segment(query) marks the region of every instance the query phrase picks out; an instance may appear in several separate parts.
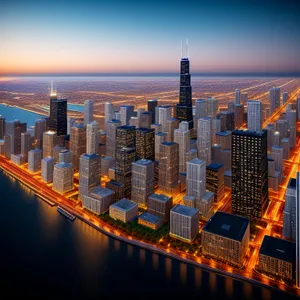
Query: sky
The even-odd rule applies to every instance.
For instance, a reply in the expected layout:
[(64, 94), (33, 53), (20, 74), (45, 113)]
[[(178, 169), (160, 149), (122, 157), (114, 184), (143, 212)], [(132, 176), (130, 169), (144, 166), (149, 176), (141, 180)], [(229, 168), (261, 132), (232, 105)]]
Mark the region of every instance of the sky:
[(0, 0), (0, 75), (64, 74), (153, 73), (178, 73), (181, 54), (181, 41), (188, 39), (192, 73), (234, 73), (291, 74), (300, 73), (300, 1), (254, 0), (199, 0), (195, 1), (181, 0), (163, 1), (151, 0), (133, 1), (127, 0), (70, 1), (42, 0), (36, 1)]

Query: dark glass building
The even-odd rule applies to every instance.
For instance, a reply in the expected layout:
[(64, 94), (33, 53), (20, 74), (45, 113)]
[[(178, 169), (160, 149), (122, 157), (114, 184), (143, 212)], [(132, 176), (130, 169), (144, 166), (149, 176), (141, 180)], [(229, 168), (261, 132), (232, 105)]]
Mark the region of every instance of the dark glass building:
[(155, 146), (154, 142), (155, 136), (155, 129), (139, 128), (137, 129), (136, 130), (136, 159), (138, 160), (142, 159), (146, 159), (154, 161), (155, 157)]
[(188, 121), (189, 123), (189, 128), (190, 130), (193, 126), (192, 101), (192, 93), (191, 80), (191, 76), (189, 72), (189, 59), (187, 58), (181, 58), (180, 67), (180, 87), (179, 104), (177, 104), (176, 111), (177, 118), (181, 121)]
[(67, 99), (58, 99), (56, 94), (50, 96), (50, 115), (49, 126), (49, 130), (55, 131), (57, 134), (57, 136), (67, 135)]
[(157, 99), (151, 99), (153, 100), (148, 100), (148, 112), (151, 112), (152, 114), (152, 124), (154, 124), (156, 120), (155, 119), (155, 108), (156, 108), (158, 103)]
[(268, 205), (268, 170), (267, 147), (267, 131), (258, 132), (250, 131), (236, 130), (232, 132), (232, 213), (247, 217), (252, 220), (262, 218)]

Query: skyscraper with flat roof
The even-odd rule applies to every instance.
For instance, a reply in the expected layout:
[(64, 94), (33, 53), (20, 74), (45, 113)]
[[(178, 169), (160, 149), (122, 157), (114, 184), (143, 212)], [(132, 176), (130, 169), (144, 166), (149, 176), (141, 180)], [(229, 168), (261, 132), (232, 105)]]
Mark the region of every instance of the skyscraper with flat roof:
[(270, 113), (272, 114), (279, 108), (281, 103), (280, 102), (280, 88), (276, 88), (274, 87), (270, 89), (269, 98), (270, 96)]
[(0, 139), (4, 139), (3, 138), (5, 134), (5, 118), (0, 115)]
[(262, 115), (262, 103), (259, 101), (255, 100), (251, 100), (247, 102), (247, 126), (249, 131), (261, 131), (262, 129), (263, 118)]
[(141, 159), (145, 159), (154, 161), (155, 157), (155, 133), (154, 129), (142, 128), (137, 128), (136, 131), (136, 158), (137, 160)]
[(300, 172), (297, 172), (296, 183), (296, 285), (299, 289), (300, 287)]
[(189, 152), (190, 148), (190, 132), (188, 128), (188, 122), (183, 121), (182, 123), (181, 121), (179, 128), (175, 130), (174, 131), (174, 142), (178, 143), (179, 147), (179, 172), (182, 172), (186, 170), (186, 153)]
[(95, 121), (94, 121), (86, 125), (86, 143), (87, 141), (86, 149), (86, 153), (91, 155), (97, 153), (98, 153), (99, 139), (99, 123)]
[(211, 148), (212, 142), (211, 144), (212, 134), (212, 118), (208, 117), (207, 118), (203, 118), (198, 120), (198, 130), (197, 134), (198, 152), (198, 157), (206, 162), (206, 164), (210, 164), (211, 162)]
[(84, 103), (84, 125), (86, 125), (92, 122), (93, 122), (93, 101), (91, 100), (86, 100)]
[(41, 168), (41, 159), (42, 159), (41, 155), (42, 151), (39, 149), (33, 149), (35, 150), (30, 150), (28, 153), (28, 170), (31, 172), (36, 172), (40, 170)]
[(130, 119), (134, 114), (134, 106), (132, 105), (122, 105), (121, 107), (120, 105), (121, 120), (121, 124), (122, 126), (127, 125), (129, 125), (129, 121)]
[(55, 131), (58, 135), (56, 136), (67, 135), (67, 99), (58, 99), (56, 92), (51, 92), (50, 99), (50, 115), (49, 126), (49, 130)]
[(232, 131), (232, 213), (244, 216), (250, 219), (262, 218), (265, 211), (268, 205), (268, 169), (267, 146), (267, 132), (265, 131), (258, 132), (239, 130)]
[(149, 111), (152, 115), (152, 124), (154, 124), (156, 120), (155, 119), (155, 108), (156, 108), (158, 104), (158, 100), (156, 99), (151, 99), (153, 100), (148, 100), (148, 113)]
[(43, 135), (43, 158), (48, 157), (53, 157), (53, 150), (56, 145), (57, 141), (57, 137), (56, 132), (52, 131), (45, 131)]
[(106, 126), (106, 155), (115, 158), (116, 150), (116, 130), (121, 124), (122, 123), (118, 120), (112, 119), (111, 121), (107, 121)]
[(73, 127), (71, 128), (70, 137), (70, 150), (72, 153), (72, 161), (74, 170), (78, 170), (79, 168), (79, 159), (82, 154), (86, 153), (86, 127), (81, 123), (75, 123)]
[(114, 105), (109, 102), (108, 100), (105, 104), (105, 127), (107, 123), (107, 122), (112, 121), (110, 120), (114, 119)]
[(54, 190), (60, 193), (65, 193), (71, 191), (73, 188), (73, 168), (72, 164), (68, 163), (57, 163), (59, 164), (55, 164), (54, 168), (53, 179), (53, 190)]
[(53, 180), (54, 165), (55, 163), (53, 158), (51, 157), (45, 157), (47, 158), (43, 158), (41, 162), (41, 171), (42, 181), (46, 182), (47, 183), (52, 182)]

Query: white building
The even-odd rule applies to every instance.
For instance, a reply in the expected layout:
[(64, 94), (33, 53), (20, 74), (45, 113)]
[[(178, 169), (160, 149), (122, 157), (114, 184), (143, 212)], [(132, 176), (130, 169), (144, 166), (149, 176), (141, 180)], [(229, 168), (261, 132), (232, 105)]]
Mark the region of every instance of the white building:
[(235, 104), (240, 104), (240, 96), (241, 94), (239, 89), (236, 89), (235, 94)]
[(86, 134), (87, 134), (86, 138), (87, 142), (87, 154), (93, 154), (98, 153), (99, 141), (99, 123), (95, 121), (91, 122), (92, 123), (87, 124), (87, 129)]
[(203, 118), (198, 120), (198, 130), (197, 134), (198, 152), (198, 157), (206, 162), (207, 165), (211, 163), (211, 155), (212, 135), (212, 118), (208, 117), (207, 118)]
[(41, 168), (41, 159), (42, 153), (40, 149), (36, 149), (34, 150), (30, 150), (28, 153), (28, 170), (31, 172), (36, 172), (40, 170)]
[(262, 129), (263, 116), (262, 115), (262, 104), (260, 101), (256, 100), (251, 100), (247, 102), (247, 126), (249, 131), (255, 131), (260, 132)]
[(105, 124), (106, 126), (107, 122), (112, 120), (113, 118), (114, 120), (114, 105), (107, 101), (105, 104)]
[(175, 142), (179, 144), (179, 172), (184, 172), (186, 169), (186, 159), (185, 161), (186, 155), (185, 155), (190, 149), (190, 132), (188, 128), (188, 122), (184, 121), (180, 123), (179, 128), (174, 130), (174, 142)]
[(54, 168), (53, 179), (53, 190), (54, 190), (60, 193), (65, 193), (72, 190), (73, 188), (73, 165), (69, 163), (57, 163), (59, 164), (55, 164)]
[(84, 103), (84, 125), (86, 125), (92, 122), (93, 122), (93, 101), (91, 100), (86, 100)]
[(206, 101), (206, 105), (207, 117), (210, 117), (214, 119), (216, 118), (218, 110), (218, 103), (217, 99), (213, 98), (208, 98)]
[(119, 220), (120, 220), (125, 223), (126, 223), (133, 220), (134, 219), (138, 216), (138, 206), (135, 202), (128, 200), (125, 197), (117, 202), (109, 206), (109, 216), (114, 219)]
[(53, 148), (55, 147), (57, 139), (57, 135), (56, 132), (52, 131), (47, 131), (43, 133), (43, 158), (48, 157), (53, 157)]
[(272, 115), (280, 106), (280, 88), (276, 88), (274, 87), (270, 89), (270, 95), (269, 93), (270, 101), (270, 111)]
[(54, 159), (51, 157), (47, 157), (43, 159), (42, 160), (41, 166), (41, 170), (42, 180), (47, 183), (48, 183), (53, 181), (54, 163)]
[(122, 105), (124, 106), (120, 106), (121, 120), (121, 125), (129, 125), (129, 121), (132, 116), (134, 116), (134, 106), (132, 105)]
[(158, 109), (158, 124), (161, 124), (161, 131), (163, 132), (167, 132), (167, 127), (166, 129), (167, 121), (172, 118), (172, 110), (171, 106), (159, 106), (155, 109)]
[(114, 120), (107, 121), (106, 126), (106, 155), (115, 158), (116, 148), (116, 128), (120, 126), (121, 126), (121, 122), (118, 120), (112, 119)]

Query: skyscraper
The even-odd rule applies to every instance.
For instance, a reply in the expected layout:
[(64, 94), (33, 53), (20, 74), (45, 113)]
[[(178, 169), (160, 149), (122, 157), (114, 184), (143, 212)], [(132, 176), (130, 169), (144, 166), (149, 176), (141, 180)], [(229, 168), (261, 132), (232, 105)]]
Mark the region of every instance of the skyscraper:
[(258, 132), (262, 130), (262, 103), (259, 101), (253, 100), (251, 100), (247, 102), (247, 126), (249, 131), (258, 131)]
[(53, 157), (53, 148), (55, 147), (56, 143), (56, 141), (57, 137), (56, 132), (52, 131), (47, 131), (43, 133), (43, 158), (48, 157)]
[(9, 135), (11, 138), (11, 144), (10, 142), (11, 148), (11, 154), (20, 154), (21, 152), (21, 133), (26, 131), (27, 128), (26, 123), (22, 123), (18, 120), (15, 120), (11, 121), (6, 121), (5, 124), (5, 135)]
[(118, 120), (112, 119), (111, 121), (107, 121), (106, 126), (106, 155), (115, 158), (116, 148), (116, 130), (121, 124), (122, 123)]
[(98, 153), (99, 139), (99, 123), (95, 121), (94, 121), (91, 123), (87, 124), (86, 129), (87, 127), (86, 134), (87, 146), (86, 150), (87, 154), (93, 154)]
[(84, 103), (84, 125), (86, 125), (92, 122), (93, 122), (93, 101), (91, 100), (86, 100)]
[(34, 150), (30, 150), (28, 153), (28, 170), (31, 172), (36, 172), (40, 170), (41, 168), (41, 151), (40, 149), (36, 149)]
[(75, 123), (73, 127), (71, 128), (70, 137), (70, 150), (72, 153), (72, 162), (74, 170), (78, 170), (79, 168), (79, 159), (82, 154), (86, 153), (86, 127), (81, 123)]
[(297, 172), (296, 185), (296, 285), (299, 289), (300, 287), (300, 172)]
[(145, 159), (154, 161), (155, 157), (155, 144), (154, 146), (155, 138), (155, 133), (154, 129), (142, 128), (137, 128), (136, 131), (136, 160)]
[(57, 96), (56, 92), (52, 91), (51, 90), (50, 99), (50, 115), (49, 126), (49, 130), (55, 131), (58, 135), (56, 136), (67, 135), (67, 99), (58, 99)]
[(172, 142), (164, 142), (160, 144), (159, 172), (159, 186), (160, 190), (164, 192), (169, 193), (177, 192), (178, 187), (179, 169), (179, 144)]
[(240, 104), (240, 96), (241, 94), (239, 89), (236, 89), (235, 94), (235, 104)]
[(55, 163), (53, 158), (51, 157), (47, 157), (43, 159), (42, 158), (41, 166), (41, 170), (42, 180), (47, 183), (51, 182), (53, 181), (54, 163)]
[(182, 57), (180, 63), (180, 87), (179, 104), (177, 104), (176, 114), (178, 119), (181, 121), (185, 121), (189, 122), (189, 128), (190, 130), (193, 126), (192, 101), (192, 96), (191, 77), (189, 68), (190, 62), (189, 63), (188, 53), (186, 53), (186, 57)]
[(38, 118), (35, 122), (34, 131), (34, 140), (35, 138), (34, 144), (35, 148), (43, 149), (43, 135), (46, 130), (47, 132), (47, 127), (46, 120), (43, 118), (39, 119)]
[(24, 133), (21, 133), (21, 154), (23, 158), (23, 162), (27, 162), (28, 160), (28, 153), (31, 149), (31, 138), (30, 133), (26, 132), (22, 132)]
[(0, 115), (0, 139), (4, 139), (3, 138), (5, 134), (5, 118)]
[(268, 204), (268, 170), (267, 147), (267, 132), (265, 131), (256, 132), (250, 131), (236, 130), (232, 132), (232, 212), (252, 219), (258, 218), (262, 218)]
[(128, 125), (129, 123), (130, 118), (134, 115), (134, 106), (132, 105), (122, 105), (121, 107), (120, 105), (121, 121), (121, 125)]
[(205, 161), (207, 165), (211, 163), (211, 149), (212, 129), (212, 118), (208, 117), (197, 120), (199, 121), (198, 122), (198, 130), (197, 134), (198, 152), (198, 158)]
[(178, 143), (179, 147), (179, 172), (184, 172), (186, 169), (186, 159), (185, 161), (186, 155), (185, 155), (190, 149), (190, 132), (188, 128), (188, 122), (182, 121), (180, 124), (179, 129), (174, 130), (174, 142)]
[(220, 131), (230, 131), (234, 130), (235, 127), (234, 122), (234, 112), (232, 112), (222, 111), (220, 114)]
[(287, 102), (289, 94), (288, 96), (288, 92), (283, 92), (282, 97), (282, 103), (283, 105)]
[(214, 98), (211, 97), (206, 100), (206, 112), (207, 112), (206, 116), (215, 119), (217, 115), (218, 107), (218, 100)]
[(65, 193), (72, 190), (74, 182), (73, 177), (73, 168), (72, 164), (68, 163), (57, 163), (59, 164), (55, 164), (54, 168), (53, 179), (53, 184), (52, 189), (60, 193)]
[(272, 115), (280, 106), (280, 88), (276, 88), (274, 87), (270, 89), (270, 95), (269, 93), (270, 101), (270, 111)]
[(172, 110), (171, 106), (166, 105), (164, 106), (159, 106), (156, 108), (158, 111), (158, 118), (156, 118), (156, 122), (159, 124), (161, 124), (161, 132), (166, 132), (166, 123), (171, 117), (172, 119)]
[(149, 111), (152, 115), (152, 124), (154, 124), (156, 120), (155, 119), (155, 108), (156, 108), (158, 104), (158, 100), (156, 99), (151, 99), (153, 100), (148, 100), (148, 113)]
[(151, 160), (145, 159), (141, 159), (132, 163), (132, 176), (131, 183), (132, 189), (131, 196), (131, 200), (135, 202), (140, 206), (145, 206), (147, 203), (148, 197), (153, 194), (154, 190), (154, 162)]
[(99, 185), (100, 185), (100, 166), (101, 162), (100, 157), (98, 154), (85, 154), (87, 153), (80, 155), (79, 168), (79, 195), (81, 198), (81, 194), (88, 194), (92, 189), (93, 188)]
[(244, 120), (244, 105), (242, 104), (235, 104), (234, 109), (234, 122), (235, 128), (239, 129), (240, 128), (243, 126)]
[(114, 120), (114, 105), (112, 104), (108, 101), (105, 104), (105, 127), (107, 122), (112, 120), (113, 118)]

